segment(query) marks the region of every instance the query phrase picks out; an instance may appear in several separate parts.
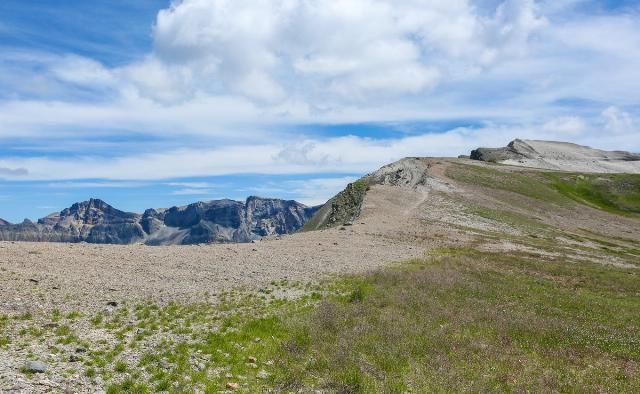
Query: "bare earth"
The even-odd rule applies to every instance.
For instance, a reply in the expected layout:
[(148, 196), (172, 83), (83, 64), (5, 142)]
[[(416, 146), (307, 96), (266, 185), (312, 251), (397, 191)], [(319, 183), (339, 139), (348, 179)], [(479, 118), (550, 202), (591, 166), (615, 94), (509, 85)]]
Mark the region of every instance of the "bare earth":
[(0, 301), (0, 313), (22, 313), (50, 309), (88, 310), (101, 309), (108, 301), (137, 300), (152, 300), (163, 303), (170, 300), (189, 301), (202, 301), (206, 299), (205, 293), (211, 294), (234, 287), (245, 286), (259, 287), (275, 280), (309, 281), (330, 274), (359, 272), (378, 267), (387, 262), (419, 256), (422, 252), (406, 243), (377, 237), (363, 233), (357, 225), (348, 231), (329, 230), (318, 233), (299, 234), (252, 244), (153, 247), (138, 245), (121, 246), (113, 245), (35, 243), (0, 243), (0, 260), (5, 270), (0, 277), (0, 287), (4, 296)]

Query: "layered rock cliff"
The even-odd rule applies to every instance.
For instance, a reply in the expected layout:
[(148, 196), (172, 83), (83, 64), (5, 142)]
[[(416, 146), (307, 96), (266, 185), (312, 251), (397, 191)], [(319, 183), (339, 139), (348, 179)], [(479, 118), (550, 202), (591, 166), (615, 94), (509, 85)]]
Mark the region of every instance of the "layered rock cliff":
[(93, 199), (75, 204), (59, 213), (55, 213), (41, 219), (36, 223), (27, 220), (19, 224), (11, 224), (4, 221), (0, 222), (0, 240), (13, 241), (82, 242), (112, 244), (127, 244), (141, 242), (151, 245), (157, 245), (238, 242), (247, 242), (264, 236), (286, 234), (298, 230), (316, 211), (317, 207), (308, 207), (295, 201), (249, 197), (245, 202), (222, 200), (199, 202), (185, 206), (166, 209), (148, 209), (143, 214), (131, 213), (118, 210), (101, 200)]
[(470, 158), (475, 160), (536, 168), (578, 172), (611, 173), (640, 173), (640, 154), (621, 151), (606, 151), (566, 142), (514, 139), (506, 147), (496, 148), (478, 148), (470, 152)]

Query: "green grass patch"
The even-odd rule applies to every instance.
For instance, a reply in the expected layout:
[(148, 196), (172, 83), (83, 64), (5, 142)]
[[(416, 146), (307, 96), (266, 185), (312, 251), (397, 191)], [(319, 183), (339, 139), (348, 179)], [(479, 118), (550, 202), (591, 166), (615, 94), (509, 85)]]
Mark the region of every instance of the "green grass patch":
[(635, 215), (640, 214), (640, 175), (636, 174), (574, 174), (546, 173), (545, 175), (560, 193), (578, 202), (613, 213), (627, 215)]
[(473, 165), (454, 163), (446, 169), (446, 176), (450, 178), (464, 183), (476, 185), (494, 189), (512, 192), (542, 201), (561, 204), (566, 202), (565, 197), (552, 187), (540, 171), (510, 171), (505, 169), (484, 167)]
[(294, 391), (307, 387), (343, 392), (541, 391), (632, 391), (640, 382), (637, 368), (640, 361), (640, 330), (636, 321), (640, 313), (640, 283), (637, 272), (590, 264), (568, 265), (564, 262), (545, 261), (526, 254), (500, 254), (482, 253), (467, 249), (451, 250), (436, 250), (426, 260), (412, 262), (410, 269), (393, 269), (374, 273), (366, 277), (367, 295), (356, 302), (339, 298), (322, 303), (312, 311), (286, 321), (291, 338), (283, 344), (278, 360), (277, 389)]

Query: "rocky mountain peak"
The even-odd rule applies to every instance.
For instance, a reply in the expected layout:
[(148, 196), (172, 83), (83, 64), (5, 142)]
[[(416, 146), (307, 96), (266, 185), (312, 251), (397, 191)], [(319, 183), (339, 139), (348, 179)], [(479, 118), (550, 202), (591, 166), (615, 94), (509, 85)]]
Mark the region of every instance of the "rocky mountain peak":
[(478, 148), (472, 151), (469, 158), (476, 160), (537, 168), (579, 172), (610, 173), (640, 173), (640, 154), (621, 151), (606, 151), (572, 143), (555, 141), (532, 140), (514, 139), (506, 147), (494, 148)]
[(124, 244), (138, 242), (154, 245), (205, 243), (214, 242), (248, 242), (261, 236), (287, 234), (298, 230), (315, 212), (316, 208), (306, 206), (295, 201), (289, 201), (251, 196), (244, 202), (227, 199), (196, 202), (185, 206), (144, 210), (143, 215), (118, 210), (100, 199), (92, 199), (74, 204), (58, 213), (54, 213), (38, 220), (37, 224), (29, 222), (18, 225), (4, 225), (0, 231), (0, 240), (51, 241), (71, 242), (114, 243)]
[(70, 207), (44, 218), (43, 223), (54, 221), (57, 222), (63, 221), (67, 222), (72, 221), (79, 225), (91, 225), (127, 222), (135, 222), (139, 215), (118, 210), (114, 208), (103, 200), (92, 198), (86, 201), (75, 203)]

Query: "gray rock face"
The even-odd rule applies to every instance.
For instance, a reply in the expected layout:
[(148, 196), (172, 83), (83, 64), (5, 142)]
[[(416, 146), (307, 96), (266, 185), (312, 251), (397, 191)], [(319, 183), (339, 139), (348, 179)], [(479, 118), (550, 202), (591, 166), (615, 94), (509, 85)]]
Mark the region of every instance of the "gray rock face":
[(0, 226), (9, 225), (10, 223), (0, 218)]
[(245, 202), (222, 200), (199, 202), (185, 206), (166, 209), (148, 209), (142, 215), (117, 210), (103, 201), (95, 199), (75, 204), (69, 208), (41, 219), (36, 223), (26, 220), (20, 224), (7, 224), (0, 226), (0, 240), (13, 241), (82, 242), (110, 244), (127, 244), (141, 242), (151, 245), (188, 244), (219, 242), (249, 242), (262, 236), (284, 234), (294, 232), (304, 225), (315, 212), (318, 207), (308, 207), (295, 201), (249, 197)]
[(621, 151), (606, 151), (566, 142), (530, 140), (515, 139), (505, 147), (499, 148), (479, 148), (472, 151), (470, 158), (476, 160), (537, 168), (579, 172), (614, 173), (640, 173), (640, 154)]

